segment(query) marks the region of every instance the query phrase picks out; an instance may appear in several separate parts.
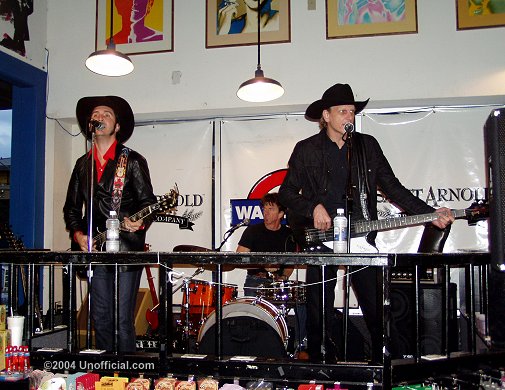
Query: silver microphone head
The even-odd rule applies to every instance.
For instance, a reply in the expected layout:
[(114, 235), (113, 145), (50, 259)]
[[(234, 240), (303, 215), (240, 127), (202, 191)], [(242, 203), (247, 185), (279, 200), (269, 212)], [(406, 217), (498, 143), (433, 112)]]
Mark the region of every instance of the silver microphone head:
[(90, 120), (90, 123), (92, 127), (96, 130), (100, 130), (105, 128), (105, 124), (102, 122), (95, 120)]
[(354, 127), (353, 123), (349, 122), (344, 125), (344, 129), (346, 133), (352, 133), (354, 131)]

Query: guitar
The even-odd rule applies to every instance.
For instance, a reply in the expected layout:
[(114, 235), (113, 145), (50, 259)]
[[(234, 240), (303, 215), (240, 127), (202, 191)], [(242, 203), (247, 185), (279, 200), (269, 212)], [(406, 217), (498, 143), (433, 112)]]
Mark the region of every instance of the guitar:
[[(26, 249), (21, 239), (15, 237), (9, 226), (5, 225), (0, 225), (0, 238), (7, 241), (9, 248), (19, 251), (25, 251)], [(35, 283), (34, 290), (34, 315), (36, 323), (34, 327), (34, 332), (40, 332), (44, 330), (42, 313), (40, 308), (38, 290), (37, 292), (38, 283)], [(19, 265), (21, 280), (24, 296), (24, 302), (18, 309), (19, 313), (25, 315), (27, 312), (28, 301), (29, 297), (27, 295), (27, 279), (24, 265)]]
[[(406, 227), (416, 226), (431, 222), (438, 218), (438, 213), (433, 213), (399, 217), (368, 221), (358, 221), (351, 224), (351, 230), (350, 235), (351, 239), (365, 236), (368, 233), (374, 231), (383, 231)], [(325, 231), (321, 231), (309, 226), (313, 225), (311, 219), (297, 216), (290, 216), (289, 222), (296, 241), (305, 250), (310, 250), (320, 246), (326, 242), (333, 241), (333, 229), (331, 228)], [(473, 225), (480, 221), (488, 218), (489, 214), (488, 205), (475, 202), (467, 209), (453, 209), (452, 211), (456, 219), (466, 219), (469, 225)]]
[[(171, 189), (169, 193), (161, 196), (157, 196), (157, 203), (151, 205), (146, 207), (133, 215), (129, 216), (129, 218), (133, 223), (141, 219), (146, 219), (154, 213), (171, 210), (175, 208), (179, 194), (178, 188), (176, 184), (173, 189)], [(106, 239), (106, 231), (100, 233), (93, 237), (94, 245), (98, 248), (102, 248), (105, 243)], [(120, 230), (124, 230), (125, 226), (124, 220), (120, 222)]]
[[(153, 307), (146, 310), (146, 319), (149, 325), (150, 331), (156, 331), (159, 325), (158, 318), (158, 310), (159, 302), (153, 280), (154, 278), (152, 275), (150, 266), (146, 264), (145, 269), (150, 291), (153, 305)], [(149, 251), (150, 247), (150, 244), (145, 244), (145, 251)]]

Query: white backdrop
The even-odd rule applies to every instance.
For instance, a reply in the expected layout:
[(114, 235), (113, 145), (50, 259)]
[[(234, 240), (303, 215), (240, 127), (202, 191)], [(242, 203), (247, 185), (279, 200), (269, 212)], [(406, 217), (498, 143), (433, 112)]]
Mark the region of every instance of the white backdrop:
[[(271, 173), (287, 168), (288, 159), (296, 142), (318, 132), (317, 123), (309, 122), (300, 114), (278, 116), (216, 120), (214, 133), (214, 121), (197, 121), (138, 127), (128, 144), (147, 158), (156, 195), (166, 193), (177, 183), (181, 194), (176, 216), (185, 217), (194, 223), (191, 229), (180, 229), (178, 224), (155, 222), (148, 233), (147, 240), (153, 251), (171, 251), (176, 244), (194, 245), (207, 248), (218, 247), (224, 234), (231, 225), (232, 201), (244, 200), (259, 180)], [(367, 112), (357, 119), (357, 128), (376, 137), (400, 181), (433, 207), (468, 208), (475, 198), (484, 197), (485, 176), (484, 163), (483, 125), (492, 108), (435, 109), (413, 113), (393, 113)], [(482, 222), (470, 227), (465, 221), (456, 221), (443, 251), (452, 253), (461, 250), (487, 250), (487, 222)], [(379, 245), (383, 252), (416, 252), (422, 230), (421, 226), (379, 233)], [(235, 270), (225, 273), (223, 282), (237, 284), (241, 296), (245, 270)], [(224, 245), (221, 251), (234, 251), (244, 228), (239, 228)], [(379, 205), (381, 216), (391, 216), (399, 211), (386, 202)], [(189, 278), (195, 269), (176, 269)], [(212, 228), (212, 206), (216, 209), (215, 232)], [(211, 280), (211, 273), (207, 271), (197, 279)], [(303, 270), (291, 277), (304, 280)], [(213, 174), (215, 182), (215, 199), (212, 198)], [(181, 301), (180, 293), (173, 297), (176, 304)], [(216, 163), (214, 174), (212, 163), (213, 155)], [(272, 187), (270, 191), (277, 191), (279, 187)], [(258, 214), (249, 216), (254, 220)]]

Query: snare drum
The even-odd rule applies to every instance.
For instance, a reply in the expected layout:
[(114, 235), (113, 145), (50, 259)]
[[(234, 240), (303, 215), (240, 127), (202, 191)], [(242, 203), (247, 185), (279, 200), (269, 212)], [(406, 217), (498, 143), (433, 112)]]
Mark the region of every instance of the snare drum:
[[(261, 298), (255, 297), (244, 297), (227, 303), (223, 306), (222, 317), (223, 355), (238, 355), (279, 358), (286, 357), (286, 350), (289, 336), (287, 325), (283, 317), (274, 305)], [(216, 313), (214, 312), (207, 317), (198, 334), (197, 340), (199, 353), (213, 354), (215, 345), (215, 329)]]
[(306, 288), (300, 281), (278, 281), (260, 285), (257, 291), (258, 295), (270, 301), (277, 303), (285, 303), (287, 304), (306, 303)]
[[(183, 289), (183, 296), (181, 312), (181, 322), (183, 326), (187, 324), (190, 334), (195, 335), (207, 316), (214, 311), (217, 303), (217, 287), (215, 283), (199, 280), (191, 280), (187, 289)], [(237, 297), (238, 286), (229, 284), (222, 284), (222, 305)], [(187, 314), (189, 314), (189, 323), (186, 324), (187, 320)]]

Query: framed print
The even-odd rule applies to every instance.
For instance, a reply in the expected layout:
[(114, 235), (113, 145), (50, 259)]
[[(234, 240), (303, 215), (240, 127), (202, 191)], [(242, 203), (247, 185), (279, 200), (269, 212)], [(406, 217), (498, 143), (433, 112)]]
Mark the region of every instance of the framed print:
[[(258, 39), (257, 28), (257, 10), (248, 5), (252, 2), (245, 0), (206, 0), (206, 48), (257, 44)], [(261, 43), (273, 43), (290, 42), (290, 0), (262, 0), (261, 17), (260, 21), (261, 25), (261, 32), (260, 39)]]
[(417, 17), (416, 0), (381, 0), (358, 2), (354, 0), (326, 0), (327, 32), (327, 39), (366, 36), (396, 34), (417, 33)]
[[(112, 32), (114, 41), (117, 50), (125, 54), (142, 54), (160, 52), (173, 51), (173, 0), (113, 0), (113, 8), (112, 12), (113, 26)], [(111, 33), (111, 0), (97, 0), (96, 21), (96, 50), (106, 49)]]
[(457, 30), (505, 26), (505, 1), (501, 0), (456, 0), (457, 24)]

